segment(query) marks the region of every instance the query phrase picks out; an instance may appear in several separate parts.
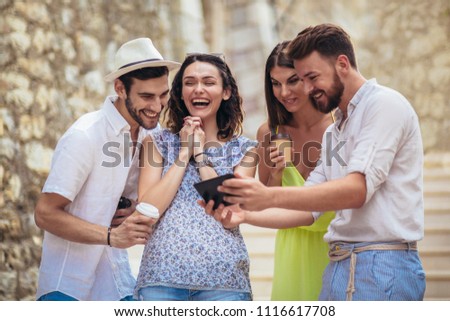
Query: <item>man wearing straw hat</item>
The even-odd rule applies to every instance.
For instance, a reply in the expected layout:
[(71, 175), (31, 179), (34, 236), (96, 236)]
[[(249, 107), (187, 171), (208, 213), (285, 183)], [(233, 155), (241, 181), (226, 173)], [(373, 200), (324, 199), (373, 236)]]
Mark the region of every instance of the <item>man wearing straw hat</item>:
[(106, 81), (113, 82), (116, 95), (106, 98), (101, 109), (80, 117), (67, 131), (57, 143), (50, 172), (35, 210), (35, 223), (45, 231), (37, 294), (37, 300), (61, 301), (72, 300), (131, 300), (135, 282), (129, 263), (126, 248), (138, 244), (145, 244), (155, 220), (134, 212), (134, 201), (128, 209), (119, 210), (113, 221), (119, 201), (122, 196), (132, 200), (137, 198), (137, 187), (139, 152), (139, 145), (150, 130), (157, 126), (160, 112), (167, 103), (169, 96), (168, 71), (177, 67), (180, 63), (164, 60), (149, 38), (139, 38), (128, 42), (121, 46), (115, 56), (115, 70), (105, 77)]

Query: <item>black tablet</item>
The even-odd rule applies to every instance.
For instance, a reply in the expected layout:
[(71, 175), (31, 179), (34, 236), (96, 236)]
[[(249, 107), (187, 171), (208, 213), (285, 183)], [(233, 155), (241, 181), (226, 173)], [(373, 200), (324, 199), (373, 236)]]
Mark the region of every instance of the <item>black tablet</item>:
[(216, 187), (220, 186), (225, 180), (236, 177), (232, 174), (226, 174), (221, 176), (212, 178), (212, 179), (202, 181), (198, 183), (194, 184), (194, 186), (207, 204), (211, 199), (214, 200), (214, 205), (213, 209), (215, 210), (220, 204), (224, 204), (225, 206), (232, 205), (229, 203), (224, 201), (223, 198), (226, 195), (223, 193), (218, 191)]

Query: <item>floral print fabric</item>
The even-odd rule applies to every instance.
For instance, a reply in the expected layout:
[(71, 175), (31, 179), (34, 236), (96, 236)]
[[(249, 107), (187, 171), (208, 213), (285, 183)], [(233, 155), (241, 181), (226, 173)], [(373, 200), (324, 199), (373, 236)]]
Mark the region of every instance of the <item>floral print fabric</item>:
[[(239, 228), (229, 230), (225, 228), (211, 216), (205, 213), (203, 208), (196, 203), (201, 197), (192, 184), (202, 181), (194, 162), (190, 162), (186, 170), (185, 175), (174, 199), (158, 223), (144, 250), (137, 282), (135, 294), (143, 287), (150, 286), (166, 286), (199, 290), (218, 289), (238, 291), (252, 293), (249, 278), (249, 259), (247, 250)], [(235, 166), (239, 164), (247, 151), (256, 145), (256, 142), (242, 136), (231, 139), (223, 145), (205, 146), (205, 152), (210, 158), (218, 175), (232, 173)], [(152, 132), (152, 138), (164, 160), (163, 176), (176, 160), (180, 146), (179, 136), (172, 133), (166, 129)]]

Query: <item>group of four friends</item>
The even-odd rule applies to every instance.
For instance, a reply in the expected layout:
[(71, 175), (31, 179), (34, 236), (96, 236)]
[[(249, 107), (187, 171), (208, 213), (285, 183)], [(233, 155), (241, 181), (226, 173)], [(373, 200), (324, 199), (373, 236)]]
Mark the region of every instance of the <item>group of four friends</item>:
[[(164, 59), (148, 37), (131, 40), (120, 47), (115, 56), (115, 70), (104, 78), (114, 84), (115, 95), (106, 98), (101, 109), (80, 117), (58, 141), (51, 168), (35, 210), (36, 224), (45, 231), (37, 292), (37, 300), (253, 300), (249, 276), (250, 260), (238, 225), (243, 223), (279, 229), (275, 247), (275, 263), (272, 300), (423, 300), (425, 277), (416, 244), (423, 236), (423, 151), (418, 117), (408, 101), (398, 92), (377, 84), (375, 79), (367, 80), (359, 73), (350, 37), (341, 27), (329, 23), (305, 28), (293, 40), (279, 43), (268, 57), (265, 70), (265, 91), (268, 119), (258, 130), (257, 142), (242, 136), (243, 108), (236, 81), (223, 57), (212, 54), (188, 54), (182, 64)], [(213, 208), (213, 202), (205, 203), (192, 185), (230, 172), (237, 177), (225, 181), (218, 190), (227, 194), (225, 200), (233, 205)], [(290, 134), (294, 150), (292, 163), (286, 162), (286, 156), (269, 142), (274, 131)], [(137, 281), (133, 277), (126, 248), (145, 243)], [(140, 214), (135, 210), (137, 202), (151, 203), (161, 214), (158, 220)], [(132, 200), (128, 208), (116, 209), (121, 196)], [(177, 69), (172, 85), (169, 89), (169, 71)], [(159, 125), (160, 113), (164, 113), (165, 128)]]

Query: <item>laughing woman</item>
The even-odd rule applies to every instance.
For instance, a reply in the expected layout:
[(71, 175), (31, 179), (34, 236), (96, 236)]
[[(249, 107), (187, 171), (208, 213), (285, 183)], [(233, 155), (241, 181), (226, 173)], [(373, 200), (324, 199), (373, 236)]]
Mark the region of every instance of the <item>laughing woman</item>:
[(252, 296), (249, 278), (249, 258), (245, 244), (238, 228), (228, 230), (210, 216), (196, 202), (200, 197), (192, 184), (224, 174), (236, 172), (246, 176), (254, 176), (256, 167), (255, 142), (241, 136), (243, 116), (242, 103), (235, 80), (223, 59), (210, 54), (195, 54), (187, 56), (173, 81), (166, 116), (168, 128), (154, 132), (143, 145), (142, 164), (139, 182), (139, 200), (155, 205), (162, 215), (144, 249), (135, 294), (139, 300), (251, 300)]

